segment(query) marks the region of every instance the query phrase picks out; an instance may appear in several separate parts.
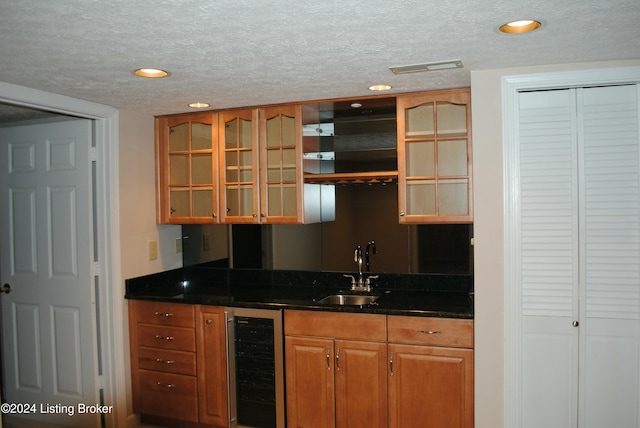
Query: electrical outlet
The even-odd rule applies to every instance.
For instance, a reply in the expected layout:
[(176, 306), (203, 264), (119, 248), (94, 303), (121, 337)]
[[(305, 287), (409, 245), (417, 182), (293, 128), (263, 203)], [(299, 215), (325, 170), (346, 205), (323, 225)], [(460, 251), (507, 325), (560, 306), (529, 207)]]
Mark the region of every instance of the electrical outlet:
[(158, 257), (158, 242), (155, 240), (148, 242), (148, 258), (151, 262), (151, 260), (156, 260)]
[(176, 238), (175, 243), (175, 252), (178, 253), (182, 253), (183, 250), (182, 245), (182, 239), (180, 238)]

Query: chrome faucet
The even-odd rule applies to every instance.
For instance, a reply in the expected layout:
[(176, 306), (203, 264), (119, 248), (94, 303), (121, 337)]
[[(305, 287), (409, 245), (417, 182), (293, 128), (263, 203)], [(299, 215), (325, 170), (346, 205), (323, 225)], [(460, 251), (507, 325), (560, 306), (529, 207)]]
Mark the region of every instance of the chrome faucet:
[(362, 247), (358, 244), (355, 249), (354, 256), (354, 260), (358, 265), (358, 273), (357, 286), (360, 288), (364, 286), (363, 272), (362, 267), (363, 269), (363, 266)]
[[(351, 279), (351, 290), (353, 291), (360, 290), (370, 292), (371, 290), (371, 280), (378, 278), (378, 275), (370, 275), (365, 282), (363, 272), (363, 261), (362, 246), (356, 245), (354, 253), (354, 260), (358, 266), (358, 273), (357, 278), (353, 275), (344, 274), (344, 277)], [(369, 248), (373, 247), (373, 254), (376, 254), (375, 241), (370, 241), (367, 246), (366, 251), (366, 261), (367, 271), (369, 271)]]

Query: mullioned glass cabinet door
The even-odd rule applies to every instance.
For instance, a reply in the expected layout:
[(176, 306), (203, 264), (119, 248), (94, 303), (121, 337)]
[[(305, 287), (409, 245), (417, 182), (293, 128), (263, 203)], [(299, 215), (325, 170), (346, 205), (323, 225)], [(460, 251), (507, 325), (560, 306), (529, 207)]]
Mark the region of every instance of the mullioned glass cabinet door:
[(258, 215), (258, 159), (257, 110), (249, 109), (245, 110), (220, 112), (220, 169), (222, 222), (231, 223), (259, 223), (260, 219)]
[(189, 114), (159, 117), (156, 120), (156, 149), (159, 158), (158, 169), (158, 184), (159, 188), (158, 223), (218, 223), (217, 175), (215, 174), (217, 163), (217, 114), (207, 113), (204, 114)]
[(462, 90), (436, 91), (431, 93), (402, 97), (398, 97), (398, 145), (399, 219), (400, 223), (473, 223), (471, 176), (470, 101), (469, 89)]
[(301, 184), (299, 158), (298, 152), (301, 142), (300, 109), (296, 105), (261, 109), (261, 153), (262, 157), (261, 164), (262, 175), (261, 180), (262, 189), (261, 200), (261, 211), (262, 221), (266, 223), (295, 222), (300, 210), (299, 204), (298, 189)]

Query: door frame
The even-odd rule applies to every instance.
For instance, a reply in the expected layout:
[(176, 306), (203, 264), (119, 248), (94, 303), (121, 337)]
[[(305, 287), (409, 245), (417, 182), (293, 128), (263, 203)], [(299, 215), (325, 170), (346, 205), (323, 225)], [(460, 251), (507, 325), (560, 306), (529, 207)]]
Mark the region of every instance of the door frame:
[(504, 301), (504, 391), (504, 426), (520, 428), (522, 403), (518, 387), (521, 376), (520, 366), (521, 356), (521, 318), (520, 267), (517, 263), (517, 251), (521, 243), (519, 238), (518, 181), (519, 172), (518, 168), (518, 93), (524, 91), (574, 88), (603, 85), (630, 84), (640, 84), (640, 67), (612, 68), (506, 76), (502, 78), (501, 96), (502, 100), (503, 181), (504, 237), (503, 246), (504, 273), (503, 283)]
[(107, 426), (126, 426), (127, 406), (126, 400), (127, 394), (124, 340), (125, 336), (124, 319), (125, 310), (121, 286), (120, 245), (118, 171), (118, 135), (119, 131), (118, 110), (112, 107), (21, 86), (0, 82), (0, 102), (94, 120), (94, 138), (97, 154), (95, 194), (97, 205), (96, 211), (100, 286), (98, 308), (100, 319), (103, 375), (101, 387), (103, 391), (105, 404), (113, 405), (113, 412), (105, 415)]

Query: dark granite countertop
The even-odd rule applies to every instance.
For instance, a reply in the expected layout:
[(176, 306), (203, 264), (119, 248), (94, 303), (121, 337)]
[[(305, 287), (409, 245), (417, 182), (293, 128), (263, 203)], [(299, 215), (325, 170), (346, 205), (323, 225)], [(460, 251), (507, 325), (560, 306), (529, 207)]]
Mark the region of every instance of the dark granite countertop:
[(379, 274), (372, 292), (363, 294), (372, 294), (380, 296), (373, 304), (359, 306), (347, 306), (319, 304), (318, 300), (328, 295), (341, 293), (354, 294), (349, 289), (349, 280), (343, 277), (342, 273), (284, 271), (238, 270), (219, 268), (182, 268), (127, 280), (125, 298), (178, 303), (268, 309), (295, 309), (342, 312), (368, 313), (473, 319), (473, 278), (468, 275), (433, 275), (429, 274), (411, 275)]

